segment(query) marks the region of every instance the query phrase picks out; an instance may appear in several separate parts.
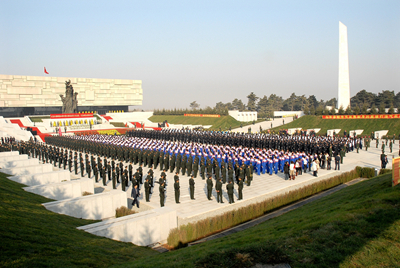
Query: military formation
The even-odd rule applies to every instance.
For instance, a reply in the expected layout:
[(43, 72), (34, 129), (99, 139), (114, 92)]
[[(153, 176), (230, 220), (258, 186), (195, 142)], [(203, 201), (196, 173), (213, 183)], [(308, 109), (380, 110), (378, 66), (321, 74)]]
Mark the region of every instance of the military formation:
[[(117, 189), (119, 183), (124, 192), (131, 182), (132, 188), (132, 197), (138, 207), (139, 188), (144, 187), (145, 199), (148, 203), (157, 182), (159, 185), (160, 206), (165, 206), (165, 190), (167, 186), (167, 173), (174, 173), (174, 182), (172, 186), (174, 190), (176, 203), (180, 203), (181, 190), (180, 185), (180, 176), (185, 176), (189, 178), (189, 189), (190, 199), (195, 200), (194, 192), (197, 176), (204, 181), (207, 191), (207, 197), (210, 201), (215, 190), (217, 202), (223, 203), (223, 193), (225, 189), (228, 196), (229, 203), (234, 203), (233, 194), (236, 186), (239, 200), (243, 199), (243, 193), (244, 185), (250, 186), (254, 175), (286, 173), (285, 166), (291, 163), (296, 163), (296, 175), (298, 170), (311, 171), (311, 163), (317, 161), (321, 168), (331, 168), (331, 160), (335, 160), (335, 169), (339, 167), (348, 152), (365, 148), (367, 150), (371, 142), (369, 138), (343, 137), (298, 136), (212, 132), (177, 130), (168, 130), (156, 131), (138, 130), (128, 132), (126, 136), (97, 135), (79, 136), (52, 136), (46, 137), (46, 143), (24, 142), (15, 143), (10, 140), (3, 140), (0, 149), (9, 150), (19, 150), (21, 154), (27, 154), (37, 158), (44, 163), (49, 163), (77, 174), (80, 170), (80, 176), (94, 177), (95, 181), (101, 183), (105, 186), (111, 181), (113, 189)], [(162, 171), (159, 180), (154, 179), (154, 169)]]

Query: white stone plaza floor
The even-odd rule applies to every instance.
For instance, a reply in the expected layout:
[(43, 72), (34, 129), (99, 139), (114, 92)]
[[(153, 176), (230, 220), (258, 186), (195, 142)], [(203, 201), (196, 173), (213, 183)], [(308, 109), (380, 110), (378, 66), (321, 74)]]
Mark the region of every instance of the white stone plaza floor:
[[(375, 168), (379, 170), (381, 167), (380, 157), (381, 149), (374, 146), (365, 151), (365, 147), (356, 154), (356, 150), (347, 153), (343, 163), (340, 167), (340, 171), (334, 171), (334, 161), (332, 161), (333, 170), (320, 169), (318, 173), (318, 177), (314, 177), (310, 171), (301, 175), (297, 176), (295, 180), (285, 180), (283, 172), (276, 175), (262, 174), (259, 176), (254, 174), (251, 186), (244, 186), (243, 193), (243, 200), (237, 200), (238, 196), (237, 187), (236, 183), (234, 194), (235, 204), (229, 204), (226, 189), (226, 184), (223, 185), (223, 204), (216, 201), (215, 180), (213, 180), (214, 185), (213, 192), (213, 200), (208, 200), (206, 192), (206, 181), (201, 179), (199, 174), (195, 180), (195, 200), (191, 200), (189, 194), (189, 177), (180, 174), (180, 204), (175, 203), (175, 199), (173, 183), (174, 173), (167, 172), (167, 181), (165, 207), (176, 210), (178, 219), (178, 225), (185, 224), (216, 215), (255, 203), (280, 194), (283, 194), (291, 190), (297, 189), (309, 184), (352, 170), (357, 166)], [(126, 190), (129, 207), (138, 212), (160, 208), (159, 183), (154, 183), (153, 193), (150, 197), (150, 202), (145, 201), (143, 184), (140, 189), (141, 195), (139, 199), (140, 204), (140, 208), (132, 207), (130, 198), (131, 186), (129, 181), (129, 186)], [(107, 186), (104, 187), (102, 181), (95, 184), (95, 192), (98, 193), (112, 190), (112, 182), (107, 180)], [(399, 142), (397, 140), (392, 154), (385, 150), (388, 157), (388, 163), (387, 168), (391, 168), (392, 157), (398, 157)], [(154, 182), (159, 180), (161, 172), (158, 167), (154, 172)], [(80, 179), (80, 171), (77, 176), (72, 171), (71, 179)], [(148, 167), (143, 168), (144, 179), (147, 173)], [(117, 184), (117, 189), (122, 190), (121, 185)], [(138, 166), (134, 166), (135, 171)], [(91, 178), (95, 179), (92, 174)]]

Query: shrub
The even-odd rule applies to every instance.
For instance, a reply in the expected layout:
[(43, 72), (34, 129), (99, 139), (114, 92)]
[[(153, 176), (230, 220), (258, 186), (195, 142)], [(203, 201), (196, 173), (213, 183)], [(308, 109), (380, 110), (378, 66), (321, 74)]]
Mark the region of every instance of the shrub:
[(361, 168), (361, 172), (359, 174), (360, 177), (365, 178), (371, 178), (375, 176), (375, 169), (373, 168), (363, 167), (365, 168)]
[(116, 209), (116, 218), (125, 216), (133, 214), (135, 214), (135, 212), (128, 208), (124, 206), (120, 206), (122, 207)]
[(196, 240), (235, 226), (244, 222), (254, 219), (263, 215), (270, 211), (292, 203), (320, 192), (360, 177), (373, 177), (375, 172), (373, 168), (367, 168), (357, 167), (353, 170), (328, 179), (320, 181), (314, 183), (292, 191), (286, 194), (279, 195), (261, 202), (257, 203), (231, 211), (193, 223), (190, 223), (171, 230), (167, 239), (168, 245), (173, 248), (177, 248)]
[(85, 191), (82, 193), (82, 197), (83, 196), (93, 195), (93, 193)]
[(388, 173), (391, 173), (393, 171), (390, 169), (380, 169), (379, 174), (380, 175)]

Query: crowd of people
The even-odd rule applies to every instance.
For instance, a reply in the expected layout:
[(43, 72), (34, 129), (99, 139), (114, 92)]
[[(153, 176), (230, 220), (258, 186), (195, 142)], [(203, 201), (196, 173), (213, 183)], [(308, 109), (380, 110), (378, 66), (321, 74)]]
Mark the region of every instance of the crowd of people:
[[(222, 184), (227, 183), (228, 197), (234, 184), (238, 185), (239, 200), (242, 198), (243, 183), (250, 186), (254, 175), (283, 173), (286, 180), (293, 180), (304, 172), (312, 172), (314, 176), (318, 176), (318, 169), (331, 169), (334, 160), (335, 169), (339, 169), (347, 152), (357, 149), (362, 148), (364, 142), (361, 138), (312, 136), (306, 135), (298, 136), (255, 134), (170, 130), (155, 131), (138, 130), (129, 132), (125, 136), (107, 135), (67, 136), (52, 136), (46, 137), (46, 143), (24, 142), (15, 144), (13, 149), (40, 159), (44, 163), (51, 163), (65, 169), (74, 170), (76, 175), (79, 169), (82, 177), (94, 175), (96, 182), (102, 181), (105, 186), (111, 180), (114, 190), (119, 182), (124, 192), (130, 180), (135, 191), (132, 195), (137, 197), (139, 188), (143, 183), (147, 201), (155, 182), (160, 183), (160, 205), (165, 205), (161, 200), (161, 190), (165, 188), (167, 173), (174, 173), (174, 191), (179, 194), (179, 174), (194, 179), (199, 176), (205, 181), (210, 193), (215, 183), (217, 193), (222, 193)], [(158, 168), (162, 171), (158, 182), (154, 177), (154, 170)], [(179, 195), (175, 195), (176, 202), (179, 203)], [(223, 200), (217, 195), (218, 203)], [(191, 182), (190, 190), (195, 185)], [(2, 141), (2, 146), (8, 143)]]

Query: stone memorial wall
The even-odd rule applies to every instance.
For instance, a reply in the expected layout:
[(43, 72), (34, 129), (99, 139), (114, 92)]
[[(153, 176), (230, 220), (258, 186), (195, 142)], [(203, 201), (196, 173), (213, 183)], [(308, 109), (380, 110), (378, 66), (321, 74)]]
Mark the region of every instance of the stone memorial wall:
[(65, 81), (70, 80), (75, 92), (78, 92), (78, 106), (105, 106), (142, 105), (143, 93), (141, 80), (109, 79), (79, 78), (61, 77), (39, 76), (0, 75), (0, 107), (38, 107), (63, 106), (59, 94), (65, 94)]

